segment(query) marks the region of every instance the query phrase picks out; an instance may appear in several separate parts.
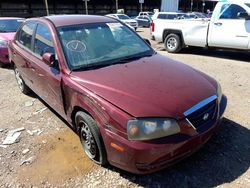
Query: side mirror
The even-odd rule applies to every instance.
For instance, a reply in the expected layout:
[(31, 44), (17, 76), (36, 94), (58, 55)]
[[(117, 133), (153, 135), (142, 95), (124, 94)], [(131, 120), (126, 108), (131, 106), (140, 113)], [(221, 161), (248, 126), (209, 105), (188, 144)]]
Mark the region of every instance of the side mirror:
[(149, 40), (144, 38), (144, 40), (150, 47), (151, 45), (151, 44)]
[(237, 15), (238, 18), (246, 19), (250, 19), (250, 15), (246, 12), (239, 12)]
[(51, 67), (53, 67), (56, 59), (55, 58), (55, 54), (49, 53), (44, 53), (42, 57), (42, 59), (44, 62), (46, 64)]

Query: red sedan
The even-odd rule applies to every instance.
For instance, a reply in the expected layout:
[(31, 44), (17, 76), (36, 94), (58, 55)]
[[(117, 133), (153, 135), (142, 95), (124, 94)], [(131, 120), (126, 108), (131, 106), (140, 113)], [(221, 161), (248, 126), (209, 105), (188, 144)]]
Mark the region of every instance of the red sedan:
[(6, 64), (9, 64), (9, 60), (8, 45), (9, 41), (11, 41), (14, 37), (16, 31), (23, 21), (23, 19), (21, 18), (5, 17), (1, 17), (0, 20), (0, 67)]
[(122, 23), (112, 18), (99, 16), (68, 15), (29, 19), (21, 26), (10, 46), (11, 60), (14, 64), (15, 76), (20, 89), (25, 94), (32, 90), (62, 116), (69, 123), (79, 136), (84, 149), (88, 157), (97, 163), (103, 165), (108, 163), (133, 173), (150, 173), (164, 168), (188, 156), (202, 146), (211, 136), (218, 125), (227, 104), (227, 99), (222, 93), (220, 84), (212, 78), (186, 65), (157, 54), (146, 41), (141, 38), (131, 29)]

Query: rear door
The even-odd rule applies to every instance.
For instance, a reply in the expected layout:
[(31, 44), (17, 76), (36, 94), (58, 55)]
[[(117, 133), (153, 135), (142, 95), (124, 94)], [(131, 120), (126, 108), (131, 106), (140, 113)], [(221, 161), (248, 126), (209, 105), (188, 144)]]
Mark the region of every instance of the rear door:
[(36, 23), (31, 21), (30, 22), (26, 22), (19, 31), (16, 38), (14, 43), (12, 44), (14, 45), (12, 51), (12, 57), (13, 61), (19, 70), (19, 71), (25, 82), (33, 91), (36, 88), (33, 88), (33, 78), (29, 71), (30, 65), (30, 64), (29, 60), (32, 55), (33, 35), (34, 32), (36, 27)]
[(53, 41), (51, 32), (48, 27), (44, 24), (38, 22), (34, 37), (34, 42), (33, 55), (30, 59), (31, 63), (31, 67), (30, 71), (35, 79), (34, 81), (37, 86), (37, 91), (40, 97), (45, 101), (54, 109), (61, 115), (64, 116), (63, 100), (61, 88), (61, 73), (59, 67), (59, 62), (57, 62), (57, 66), (51, 67), (44, 63), (42, 57), (44, 53), (56, 54)]
[(217, 18), (213, 20), (211, 20), (211, 22), (209, 30), (208, 41), (209, 46), (218, 47), (232, 48), (241, 49), (247, 49), (250, 38), (249, 39), (250, 33), (250, 20), (247, 20), (238, 18), (237, 14), (240, 12), (246, 12), (246, 10), (241, 6), (237, 4), (223, 4), (221, 7), (220, 12)]

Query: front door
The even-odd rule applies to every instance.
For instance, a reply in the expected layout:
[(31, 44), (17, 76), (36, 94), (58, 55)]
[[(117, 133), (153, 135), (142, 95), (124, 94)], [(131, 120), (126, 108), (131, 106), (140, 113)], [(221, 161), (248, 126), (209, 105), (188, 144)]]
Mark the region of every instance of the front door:
[(44, 63), (42, 57), (44, 53), (56, 54), (53, 42), (51, 33), (47, 26), (38, 23), (34, 36), (34, 45), (33, 49), (34, 55), (30, 58), (31, 64), (31, 68), (30, 72), (34, 74), (33, 78), (35, 78), (34, 83), (37, 84), (37, 89), (40, 97), (46, 102), (61, 115), (65, 116), (63, 104), (63, 99), (61, 87), (61, 73), (59, 69), (59, 66), (51, 67)]
[(209, 31), (209, 46), (216, 47), (234, 48), (237, 49), (247, 49), (248, 47), (249, 42), (250, 38), (250, 22), (249, 20), (241, 19), (237, 16), (239, 12), (246, 12), (246, 10), (242, 7), (238, 5), (234, 4), (225, 4), (221, 6), (220, 14), (217, 19), (211, 21)]

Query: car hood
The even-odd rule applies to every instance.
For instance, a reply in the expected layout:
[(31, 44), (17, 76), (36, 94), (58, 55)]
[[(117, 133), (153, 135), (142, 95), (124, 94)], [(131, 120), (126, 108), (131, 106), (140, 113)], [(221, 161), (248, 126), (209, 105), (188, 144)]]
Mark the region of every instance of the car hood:
[(216, 94), (216, 81), (202, 73), (200, 73), (188, 66), (157, 54), (152, 56), (139, 59), (126, 64), (118, 64), (98, 69), (79, 72), (72, 72), (70, 76), (74, 80), (79, 84), (123, 110), (135, 117), (170, 117), (178, 119), (183, 117), (183, 113), (188, 109), (202, 100)]
[(15, 34), (15, 32), (10, 32), (12, 33), (0, 33), (0, 39), (3, 40), (9, 41), (13, 39)]

